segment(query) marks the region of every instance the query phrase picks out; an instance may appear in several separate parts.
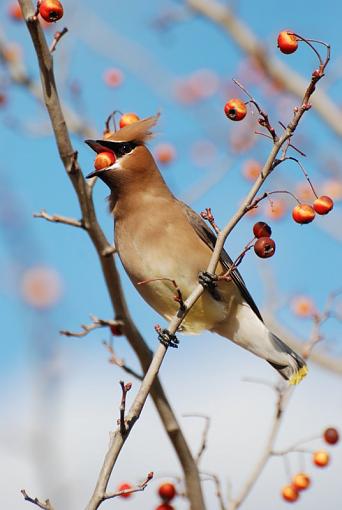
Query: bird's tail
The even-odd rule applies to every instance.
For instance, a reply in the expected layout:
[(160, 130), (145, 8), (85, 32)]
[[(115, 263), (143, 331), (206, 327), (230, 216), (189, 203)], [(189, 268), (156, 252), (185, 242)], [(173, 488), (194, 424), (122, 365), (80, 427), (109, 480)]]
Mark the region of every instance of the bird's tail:
[(276, 369), (283, 378), (289, 381), (289, 384), (295, 385), (299, 383), (306, 375), (308, 371), (307, 365), (303, 359), (293, 350), (283, 342), (275, 335), (269, 331), (269, 338), (275, 349), (279, 352), (286, 354), (287, 362), (286, 364), (281, 364), (269, 359), (266, 360)]

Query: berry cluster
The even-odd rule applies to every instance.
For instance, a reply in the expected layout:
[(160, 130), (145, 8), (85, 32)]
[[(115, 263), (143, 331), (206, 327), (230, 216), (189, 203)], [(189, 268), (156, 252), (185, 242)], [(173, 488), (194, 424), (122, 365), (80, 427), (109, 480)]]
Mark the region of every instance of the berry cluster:
[[(283, 499), (288, 502), (294, 502), (298, 500), (301, 492), (309, 488), (311, 484), (311, 478), (304, 472), (300, 472), (293, 477), (291, 482), (283, 487), (281, 493)], [(322, 468), (328, 465), (330, 461), (330, 454), (324, 449), (323, 449), (312, 452), (312, 461), (315, 466)], [(330, 445), (335, 445), (339, 440), (339, 434), (336, 428), (330, 427), (323, 432), (323, 438), (326, 443)]]
[(329, 213), (333, 209), (334, 203), (332, 199), (328, 196), (321, 196), (317, 197), (312, 206), (310, 204), (306, 204), (300, 203), (294, 207), (292, 212), (292, 216), (295, 222), (302, 224), (306, 224), (311, 222), (314, 220), (316, 213), (320, 215), (325, 215)]
[(253, 227), (253, 231), (254, 235), (257, 240), (254, 245), (254, 250), (257, 256), (261, 258), (268, 258), (273, 256), (275, 252), (276, 246), (274, 240), (270, 237), (272, 233), (271, 227), (266, 223), (261, 221), (256, 223)]

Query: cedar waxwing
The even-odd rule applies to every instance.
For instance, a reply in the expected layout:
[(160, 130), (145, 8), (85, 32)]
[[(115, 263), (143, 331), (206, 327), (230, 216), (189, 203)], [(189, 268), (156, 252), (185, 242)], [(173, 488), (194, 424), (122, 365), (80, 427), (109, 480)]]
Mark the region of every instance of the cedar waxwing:
[[(105, 140), (85, 141), (97, 153), (110, 150), (116, 155), (115, 163), (104, 169), (91, 173), (87, 177), (97, 176), (107, 184), (111, 192), (109, 199), (110, 208), (115, 220), (115, 245), (122, 263), (134, 286), (148, 304), (168, 321), (178, 312), (179, 305), (174, 299), (175, 289), (170, 279), (176, 282), (185, 300), (198, 283), (200, 273), (206, 269), (216, 240), (215, 234), (200, 216), (184, 203), (176, 199), (168, 188), (145, 142), (152, 136), (151, 130), (158, 120), (159, 114), (123, 127)], [(256, 305), (247, 289), (239, 272), (236, 268), (232, 273), (230, 281), (221, 280), (208, 286), (183, 321), (181, 327), (181, 332), (196, 334), (206, 329), (229, 339), (267, 361), (291, 384), (297, 384), (307, 374), (307, 366), (300, 356), (267, 329)], [(226, 273), (232, 263), (228, 254), (223, 250), (215, 274), (220, 275)]]

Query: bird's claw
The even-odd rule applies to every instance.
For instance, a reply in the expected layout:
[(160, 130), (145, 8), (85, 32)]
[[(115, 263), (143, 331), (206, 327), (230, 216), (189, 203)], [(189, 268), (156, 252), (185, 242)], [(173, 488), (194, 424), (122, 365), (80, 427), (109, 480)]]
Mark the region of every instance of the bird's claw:
[(163, 346), (168, 347), (178, 348), (179, 341), (175, 334), (170, 333), (168, 329), (160, 329), (158, 332), (158, 339)]
[(199, 283), (205, 288), (203, 289), (207, 289), (210, 293), (216, 300), (220, 300), (220, 298), (219, 294), (217, 290), (217, 283), (218, 278), (216, 274), (213, 274), (206, 271), (202, 272), (200, 272), (198, 276)]

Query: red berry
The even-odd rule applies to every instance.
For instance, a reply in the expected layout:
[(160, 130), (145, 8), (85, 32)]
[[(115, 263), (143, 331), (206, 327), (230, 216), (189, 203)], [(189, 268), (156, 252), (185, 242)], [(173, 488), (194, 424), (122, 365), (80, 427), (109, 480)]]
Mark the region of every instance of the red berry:
[(324, 440), (329, 444), (333, 445), (337, 443), (339, 440), (339, 433), (336, 428), (335, 428), (329, 427), (331, 428), (328, 428), (324, 431), (323, 436)]
[(170, 483), (165, 483), (159, 486), (158, 492), (159, 496), (166, 502), (170, 501), (174, 498), (176, 494), (176, 490), (174, 484)]
[(295, 35), (287, 31), (283, 31), (278, 34), (277, 44), (281, 52), (285, 54), (290, 54), (296, 51), (298, 47), (298, 41)]
[(289, 502), (295, 502), (299, 497), (299, 493), (297, 489), (292, 485), (287, 485), (282, 488), (282, 495), (283, 499)]
[(253, 229), (254, 236), (257, 238), (266, 237), (270, 237), (272, 233), (271, 227), (266, 223), (261, 221), (254, 224)]
[(328, 196), (321, 196), (315, 200), (313, 204), (313, 207), (317, 214), (324, 215), (328, 213), (333, 209), (334, 203), (332, 199)]
[[(134, 487), (129, 483), (122, 483), (117, 488), (117, 490), (118, 492), (123, 491), (130, 490)], [(131, 492), (125, 492), (119, 495), (119, 496), (123, 498), (128, 498), (132, 496), (134, 494)]]
[(122, 329), (120, 325), (111, 325), (110, 328), (111, 332), (113, 336), (121, 336), (122, 334)]
[(94, 166), (97, 171), (108, 167), (115, 163), (116, 159), (115, 154), (112, 152), (107, 151), (109, 152), (103, 151), (105, 152), (98, 153), (96, 157), (94, 162)]
[(306, 489), (310, 486), (311, 482), (310, 478), (307, 474), (302, 472), (303, 473), (299, 473), (294, 476), (292, 481), (292, 485), (297, 491), (301, 491)]
[(23, 18), (22, 13), (20, 6), (17, 1), (15, 1), (11, 3), (8, 8), (8, 13), (11, 18), (15, 21), (22, 21)]
[(330, 457), (327, 451), (323, 450), (320, 450), (313, 453), (313, 461), (316, 466), (320, 467), (324, 467), (329, 463), (330, 459)]
[(224, 111), (226, 115), (230, 120), (237, 121), (243, 120), (247, 113), (247, 108), (245, 103), (241, 100), (237, 98), (232, 98), (234, 99), (231, 99), (226, 103), (224, 107)]
[(169, 503), (163, 503), (157, 507), (156, 510), (175, 510), (173, 506), (168, 504)]
[(135, 122), (141, 119), (134, 113), (126, 113), (121, 116), (119, 124), (120, 126), (120, 128), (122, 128)]
[(295, 222), (302, 224), (306, 224), (312, 222), (315, 217), (315, 211), (311, 205), (307, 204), (299, 204), (293, 209), (292, 214), (292, 216)]
[(63, 6), (59, 0), (40, 0), (38, 8), (39, 8), (39, 13), (43, 19), (47, 22), (52, 23), (50, 22), (55, 22), (62, 18), (63, 14)]
[(273, 256), (275, 252), (276, 246), (274, 240), (269, 237), (262, 237), (258, 239), (254, 245), (254, 250), (257, 256), (261, 258), (268, 258)]

